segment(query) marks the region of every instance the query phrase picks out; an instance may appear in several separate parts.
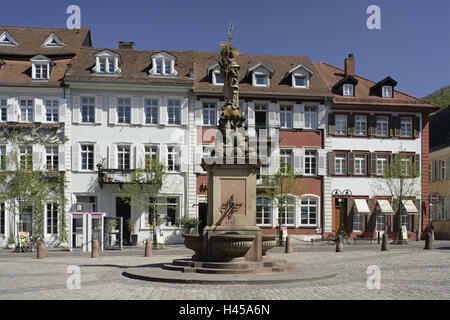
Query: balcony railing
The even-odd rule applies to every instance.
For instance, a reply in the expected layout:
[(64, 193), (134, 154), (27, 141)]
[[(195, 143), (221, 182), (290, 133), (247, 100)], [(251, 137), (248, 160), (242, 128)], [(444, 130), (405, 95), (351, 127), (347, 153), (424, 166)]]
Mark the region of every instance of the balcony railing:
[[(114, 185), (115, 184), (120, 185), (126, 183), (132, 182), (134, 172), (137, 170), (133, 169), (105, 169), (99, 168), (98, 173), (98, 182), (101, 188), (102, 188), (104, 184), (110, 184)], [(134, 177), (135, 181), (138, 183), (147, 184), (151, 183), (151, 179), (148, 179), (146, 174), (142, 174), (142, 179), (136, 179), (139, 177)]]

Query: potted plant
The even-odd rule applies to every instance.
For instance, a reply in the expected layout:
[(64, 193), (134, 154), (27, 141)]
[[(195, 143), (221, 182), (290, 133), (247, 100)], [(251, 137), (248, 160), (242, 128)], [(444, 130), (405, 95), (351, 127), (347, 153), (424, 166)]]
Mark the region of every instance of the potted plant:
[(196, 234), (197, 232), (197, 227), (198, 227), (200, 223), (199, 219), (194, 217), (193, 218), (185, 217), (181, 217), (183, 218), (179, 219), (179, 224), (183, 229), (183, 233), (186, 234)]
[(131, 218), (127, 220), (127, 226), (131, 236), (131, 244), (132, 246), (136, 246), (137, 244), (137, 234), (135, 234), (135, 225), (132, 219)]
[(16, 241), (13, 235), (11, 234), (8, 239), (8, 248), (11, 249), (15, 249), (16, 243)]

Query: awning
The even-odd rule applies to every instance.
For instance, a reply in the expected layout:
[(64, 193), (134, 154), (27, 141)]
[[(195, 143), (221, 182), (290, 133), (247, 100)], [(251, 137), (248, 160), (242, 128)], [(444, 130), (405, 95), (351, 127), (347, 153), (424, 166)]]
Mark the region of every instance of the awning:
[(366, 200), (364, 199), (354, 199), (354, 201), (357, 211), (358, 214), (367, 215), (371, 214)]
[(403, 206), (406, 211), (407, 214), (412, 215), (417, 215), (418, 213), (418, 211), (414, 204), (412, 200), (402, 200)]
[(388, 200), (377, 200), (377, 202), (381, 210), (381, 213), (386, 215), (390, 215), (394, 214), (394, 211)]

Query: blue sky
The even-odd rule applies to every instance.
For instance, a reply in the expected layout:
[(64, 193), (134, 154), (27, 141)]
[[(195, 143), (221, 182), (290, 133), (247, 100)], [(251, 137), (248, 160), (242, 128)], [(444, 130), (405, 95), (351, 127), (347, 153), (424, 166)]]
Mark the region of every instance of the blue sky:
[[(389, 75), (398, 81), (397, 89), (418, 97), (423, 96), (450, 83), (450, 0), (387, 0), (320, 0), (310, 1), (260, 0), (256, 1), (244, 0), (186, 0), (158, 1), (151, 0), (105, 1), (48, 1), (43, 0), (36, 2), (4, 1), (0, 24), (48, 27), (66, 27), (66, 7), (76, 3), (81, 9), (81, 25), (91, 27), (94, 46), (116, 48), (118, 40), (134, 41), (137, 49), (190, 49), (206, 51), (216, 51), (220, 41), (225, 39), (230, 21), (234, 24), (234, 43), (242, 52), (297, 55), (307, 55), (314, 61), (323, 61), (342, 68), (346, 56), (350, 53), (355, 54), (357, 74), (376, 81)], [(366, 12), (367, 6), (377, 4), (381, 9), (381, 30), (369, 30), (366, 26), (366, 21), (369, 16)]]

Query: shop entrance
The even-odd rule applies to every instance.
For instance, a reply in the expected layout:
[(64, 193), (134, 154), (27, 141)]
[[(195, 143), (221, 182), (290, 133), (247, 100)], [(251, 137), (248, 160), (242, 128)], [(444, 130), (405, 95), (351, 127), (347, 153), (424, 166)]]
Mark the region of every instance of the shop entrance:
[(127, 221), (132, 218), (131, 217), (131, 209), (130, 205), (128, 201), (126, 201), (120, 197), (116, 197), (116, 217), (120, 217), (122, 218), (123, 226), (121, 231), (123, 238), (122, 236), (123, 245), (131, 245), (131, 238), (130, 240), (131, 235), (130, 232), (126, 226), (127, 226)]

